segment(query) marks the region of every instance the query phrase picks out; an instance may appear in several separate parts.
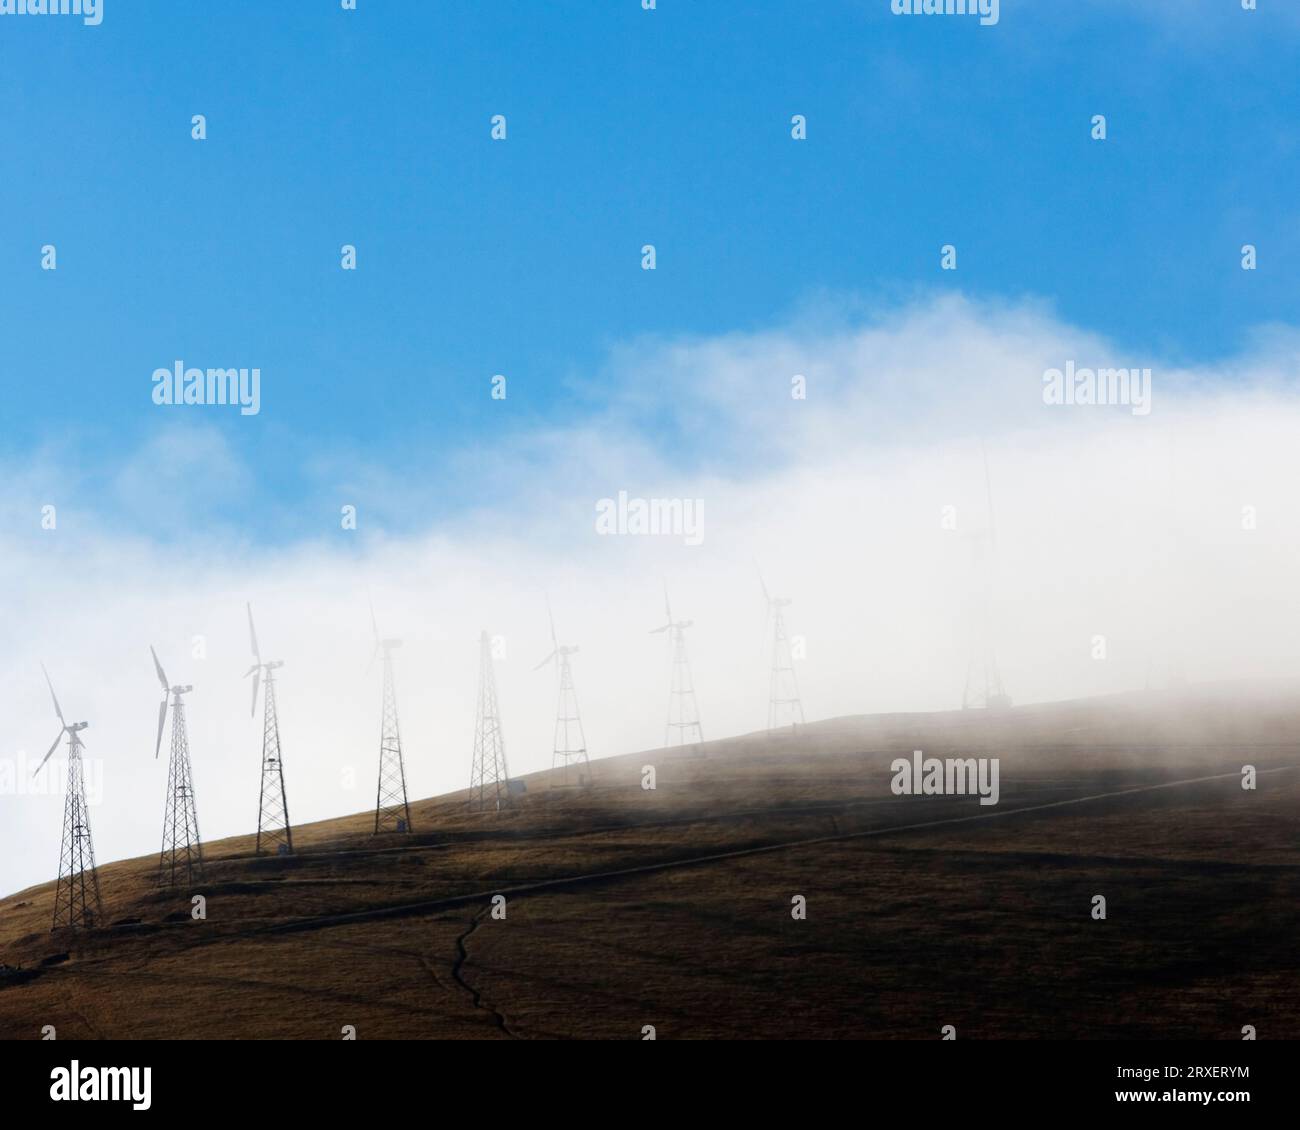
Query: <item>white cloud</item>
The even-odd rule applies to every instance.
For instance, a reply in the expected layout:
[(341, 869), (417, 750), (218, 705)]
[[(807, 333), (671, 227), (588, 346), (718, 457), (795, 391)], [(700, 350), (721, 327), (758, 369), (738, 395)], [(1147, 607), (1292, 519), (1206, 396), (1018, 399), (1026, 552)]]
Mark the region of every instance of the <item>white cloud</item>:
[[(460, 788), (468, 782), (479, 628), (505, 634), (509, 651), (498, 672), (510, 766), (518, 774), (549, 767), (554, 676), (530, 669), (549, 650), (543, 594), (549, 592), (563, 637), (582, 646), (574, 669), (594, 756), (657, 745), (667, 705), (668, 659), (659, 635), (660, 578), (667, 577), (677, 611), (696, 620), (690, 642), (706, 736), (758, 729), (765, 719), (764, 615), (753, 562), (761, 561), (771, 586), (794, 598), (788, 627), (808, 641), (800, 676), (809, 717), (957, 706), (970, 645), (970, 532), (984, 524), (981, 440), (988, 448), (1001, 546), (995, 603), (1004, 680), (1018, 702), (1137, 688), (1176, 661), (1192, 680), (1296, 675), (1294, 562), (1300, 545), (1295, 333), (1273, 329), (1250, 355), (1214, 370), (1175, 370), (1055, 320), (1046, 309), (943, 299), (885, 312), (867, 322), (806, 317), (771, 333), (631, 344), (615, 352), (589, 389), (606, 407), (572, 430), (517, 434), (494, 450), (466, 450), (399, 478), (379, 468), (321, 465), (320, 475), (364, 480), (399, 515), (455, 488), (474, 504), (454, 519), (411, 535), (361, 533), (266, 550), (204, 536), (157, 546), (131, 534), (132, 504), (111, 514), (85, 503), (53, 534), (6, 534), (0, 576), (9, 598), (0, 671), (5, 756), (42, 754), (56, 728), (37, 662), (47, 661), (68, 714), (90, 720), (89, 751), (104, 764), (105, 797), (92, 816), (100, 860), (157, 851), (166, 766), (152, 760), (157, 690), (147, 650), (156, 644), (173, 679), (195, 683), (189, 714), (202, 829), (209, 838), (251, 831), (255, 817), (261, 724), (249, 720), (244, 600), (254, 601), (264, 652), (285, 659), (280, 701), (290, 808), (297, 823), (364, 809), (372, 801), (377, 755), (379, 676), (366, 677), (369, 586), (384, 630), (408, 641), (398, 657), (402, 729), (414, 797)], [(59, 797), (0, 796), (0, 892), (52, 877), (58, 857)], [(1041, 373), (1067, 361), (1154, 368), (1154, 411), (1142, 418), (1119, 408), (1046, 408)], [(705, 541), (595, 536), (594, 503), (618, 493), (705, 500)], [(108, 497), (133, 500), (149, 495), (156, 450), (140, 453), (110, 475)], [(184, 459), (217, 460), (228, 483), (247, 474), (221, 444), (192, 434), (175, 441)], [(32, 498), (52, 474), (37, 458), (16, 490)], [(810, 378), (806, 402), (789, 398), (794, 372)], [(958, 532), (940, 528), (945, 505), (957, 507)], [(1109, 658), (1090, 658), (1092, 636), (1106, 636)], [(207, 659), (190, 658), (191, 638), (206, 637)], [(1245, 506), (1256, 507), (1258, 529), (1241, 528)]]

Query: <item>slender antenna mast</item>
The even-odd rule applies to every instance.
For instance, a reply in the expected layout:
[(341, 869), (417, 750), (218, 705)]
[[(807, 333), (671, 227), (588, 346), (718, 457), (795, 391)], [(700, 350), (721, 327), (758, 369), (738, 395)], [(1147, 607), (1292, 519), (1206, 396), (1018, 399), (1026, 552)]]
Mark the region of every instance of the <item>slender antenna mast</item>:
[(407, 833), (412, 829), (407, 795), (396, 700), (392, 651), (402, 646), (399, 639), (380, 639), (372, 605), (370, 609), (375, 641), (371, 662), (382, 653), (383, 663), (383, 680), (380, 755), (374, 834), (385, 832)]
[(553, 769), (561, 769), (559, 783), (552, 779), (552, 787), (587, 787), (591, 784), (587, 748), (570, 663), (570, 656), (580, 651), (577, 646), (559, 644), (548, 598), (547, 605), (553, 651), (533, 669), (537, 670), (554, 660), (556, 667), (559, 686), (553, 750)]
[(81, 752), (85, 747), (79, 735), (89, 726), (86, 722), (66, 723), (48, 673), (42, 665), (61, 729), (35, 771), (38, 775), (66, 734), (68, 741), (68, 768), (59, 869), (55, 898), (52, 931), (90, 929), (102, 924), (104, 917), (90, 825)]
[(256, 853), (260, 855), (265, 851), (283, 855), (293, 853), (292, 834), (287, 808), (276, 704), (274, 671), (283, 666), (283, 661), (262, 661), (250, 606), (247, 607), (252, 652), (255, 662), (244, 675), (253, 677), (251, 715), (255, 716), (259, 683), (264, 684), (264, 722), (261, 785)]
[(490, 636), (483, 630), (480, 636), (480, 669), (470, 788), (469, 808), (478, 811), (500, 811), (511, 808), (513, 804), (509, 783), (503, 732), (500, 719)]
[(691, 620), (674, 621), (672, 614), (666, 583), (664, 587), (665, 608), (667, 619), (664, 625), (652, 630), (650, 634), (668, 633), (671, 646), (671, 670), (668, 715), (665, 733), (665, 747), (703, 743), (703, 732), (685, 642), (685, 630), (694, 624)]
[(159, 755), (170, 695), (172, 726), (168, 778), (162, 842), (157, 880), (160, 886), (188, 885), (201, 878), (203, 871), (202, 849), (197, 817), (183, 696), (194, 688), (189, 685), (170, 685), (155, 650), (151, 646), (150, 650), (162, 690), (162, 697), (159, 707), (155, 760)]

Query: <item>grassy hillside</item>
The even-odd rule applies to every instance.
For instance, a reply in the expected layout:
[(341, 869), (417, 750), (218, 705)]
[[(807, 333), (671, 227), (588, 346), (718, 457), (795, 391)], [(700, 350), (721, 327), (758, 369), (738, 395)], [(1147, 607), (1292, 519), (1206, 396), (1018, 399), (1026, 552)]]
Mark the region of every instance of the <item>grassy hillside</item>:
[[(1300, 771), (1300, 712), (1285, 689), (1259, 688), (1099, 699), (1006, 711), (848, 718), (708, 744), (704, 753), (655, 751), (594, 762), (591, 790), (554, 790), (537, 774), (516, 813), (468, 814), (463, 793), (413, 805), (414, 835), (370, 837), (371, 813), (294, 828), (296, 856), (255, 858), (251, 836), (206, 844), (207, 876), (193, 891), (158, 891), (152, 857), (106, 864), (100, 874), (109, 928), (70, 937), (50, 934), (53, 883), (0, 899), (0, 1038), (35, 1038), (50, 1024), (61, 1038), (338, 1038), (348, 1024), (363, 1038), (640, 1038), (647, 1024), (662, 1038), (937, 1037), (947, 1023), (963, 1038), (1239, 1037), (1242, 1024), (1255, 1024), (1261, 1038), (1300, 1037)], [(999, 757), (1001, 802), (991, 808), (970, 797), (892, 795), (890, 761), (917, 748), (929, 756)], [(1261, 770), (1257, 790), (1241, 789), (1242, 764)], [(190, 894), (206, 898), (207, 920), (192, 920)], [(1108, 900), (1105, 922), (1089, 915), (1096, 894)], [(492, 895), (505, 895), (505, 920), (491, 917)], [(656, 767), (656, 790), (640, 788), (645, 765)], [(806, 920), (791, 917), (793, 896), (806, 899)]]

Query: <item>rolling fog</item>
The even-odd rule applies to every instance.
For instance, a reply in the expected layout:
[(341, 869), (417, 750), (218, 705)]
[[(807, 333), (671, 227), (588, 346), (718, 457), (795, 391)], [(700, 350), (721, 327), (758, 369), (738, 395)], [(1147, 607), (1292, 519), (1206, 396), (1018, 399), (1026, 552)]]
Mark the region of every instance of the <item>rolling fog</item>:
[[(982, 449), (987, 452), (998, 538), (989, 598), (1003, 680), (1017, 704), (1133, 690), (1180, 675), (1193, 682), (1297, 676), (1297, 562), (1300, 558), (1300, 404), (1295, 393), (1297, 338), (1275, 333), (1227, 366), (1179, 369), (1057, 322), (1045, 310), (941, 300), (890, 311), (878, 321), (807, 315), (772, 333), (626, 345), (583, 381), (583, 398), (601, 407), (572, 429), (517, 432), (498, 449), (471, 448), (391, 470), (320, 462), (306, 504), (321, 508), (320, 537), (268, 549), (249, 546), (239, 530), (200, 518), (213, 467), (221, 484), (253, 489), (257, 479), (201, 416), (157, 440), (186, 470), (168, 483), (176, 536), (158, 544), (133, 531), (131, 508), (161, 493), (145, 451), (101, 488), (50, 456), (6, 469), (2, 706), (1, 758), (38, 760), (58, 729), (37, 662), (47, 663), (69, 720), (85, 720), (89, 775), (104, 785), (91, 814), (99, 862), (158, 850), (167, 758), (152, 759), (159, 692), (147, 648), (156, 646), (172, 681), (196, 685), (187, 701), (201, 831), (207, 840), (255, 829), (262, 719), (250, 719), (245, 600), (253, 602), (264, 657), (281, 659), (279, 707), (290, 815), (297, 824), (373, 805), (381, 691), (366, 602), (372, 594), (381, 632), (405, 639), (396, 661), (402, 734), (412, 798), (466, 787), (469, 777), (480, 628), (503, 637), (497, 681), (512, 774), (550, 768), (555, 671), (531, 669), (551, 650), (544, 598), (549, 594), (561, 641), (580, 645), (573, 667), (592, 757), (661, 745), (670, 677), (661, 588), (666, 579), (676, 616), (695, 619), (688, 641), (706, 739), (761, 729), (766, 717), (765, 611), (756, 562), (773, 592), (793, 599), (786, 622), (805, 654), (796, 664), (808, 720), (871, 712), (957, 708), (981, 608), (972, 545), (988, 527)], [(61, 779), (48, 795), (0, 795), (0, 893), (55, 878), (62, 807)], [(1042, 373), (1067, 364), (1151, 368), (1150, 414), (1127, 406), (1044, 405)], [(596, 533), (597, 503), (623, 491), (631, 498), (700, 500), (701, 536)], [(61, 501), (58, 533), (30, 532), (50, 500)], [(358, 504), (358, 531), (338, 529), (339, 506)], [(422, 518), (450, 496), (460, 505), (453, 517)], [(793, 375), (806, 376), (807, 399), (790, 398)]]

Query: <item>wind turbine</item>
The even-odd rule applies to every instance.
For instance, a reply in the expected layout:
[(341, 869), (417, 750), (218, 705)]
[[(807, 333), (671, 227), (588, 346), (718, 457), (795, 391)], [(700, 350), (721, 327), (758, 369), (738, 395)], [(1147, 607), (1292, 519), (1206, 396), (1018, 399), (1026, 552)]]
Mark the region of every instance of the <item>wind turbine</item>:
[(773, 628), (772, 654), (769, 681), (768, 730), (775, 729), (786, 724), (787, 720), (791, 725), (806, 721), (793, 664), (792, 651), (784, 620), (784, 610), (793, 602), (788, 598), (771, 596), (760, 570), (759, 576), (767, 611), (767, 617)]
[(370, 665), (382, 654), (383, 660), (383, 680), (380, 755), (374, 833), (392, 831), (403, 833), (411, 830), (395, 692), (392, 651), (401, 647), (401, 639), (381, 639), (372, 602), (370, 609), (375, 646)]
[(665, 581), (664, 594), (667, 621), (661, 627), (651, 630), (650, 634), (670, 633), (672, 660), (668, 717), (665, 734), (665, 747), (672, 745), (675, 731), (677, 746), (688, 744), (688, 739), (697, 744), (703, 741), (702, 727), (685, 644), (685, 630), (693, 625), (693, 620), (674, 621)]
[(202, 851), (197, 817), (183, 696), (193, 690), (192, 685), (170, 685), (155, 650), (151, 645), (150, 650), (162, 691), (159, 707), (155, 759), (158, 758), (170, 699), (172, 722), (168, 781), (158, 879), (159, 885), (176, 885), (179, 875), (187, 885), (202, 875)]
[(275, 694), (274, 671), (283, 666), (283, 660), (262, 661), (250, 604), (247, 608), (252, 653), (255, 661), (244, 676), (253, 678), (250, 716), (255, 716), (259, 684), (264, 683), (264, 723), (261, 784), (256, 852), (262, 854), (264, 840), (267, 850), (289, 855), (293, 849), (282, 765)]
[(978, 621), (963, 690), (962, 709), (978, 708), (1003, 709), (1013, 702), (1005, 690), (997, 663), (993, 629), (992, 594), (997, 555), (997, 540), (987, 451), (981, 443), (985, 483), (988, 524), (986, 529), (977, 530), (967, 535), (972, 548), (973, 573), (978, 592), (974, 600)]
[(534, 667), (535, 672), (554, 660), (557, 670), (559, 686), (553, 753), (553, 769), (562, 768), (561, 786), (570, 786), (570, 767), (577, 764), (576, 785), (584, 787), (590, 785), (589, 764), (586, 743), (570, 666), (569, 657), (580, 650), (577, 646), (559, 644), (549, 600), (547, 606), (553, 649), (549, 655)]
[(48, 673), (41, 664), (61, 728), (49, 750), (35, 770), (38, 775), (66, 734), (68, 741), (68, 768), (59, 869), (52, 928), (52, 932), (61, 929), (93, 928), (104, 917), (95, 861), (86, 794), (81, 752), (85, 746), (79, 735), (89, 726), (87, 722), (66, 722)]
[(511, 809), (513, 804), (498, 702), (491, 641), (486, 630), (480, 633), (480, 670), (471, 774), (469, 808), (478, 811)]

